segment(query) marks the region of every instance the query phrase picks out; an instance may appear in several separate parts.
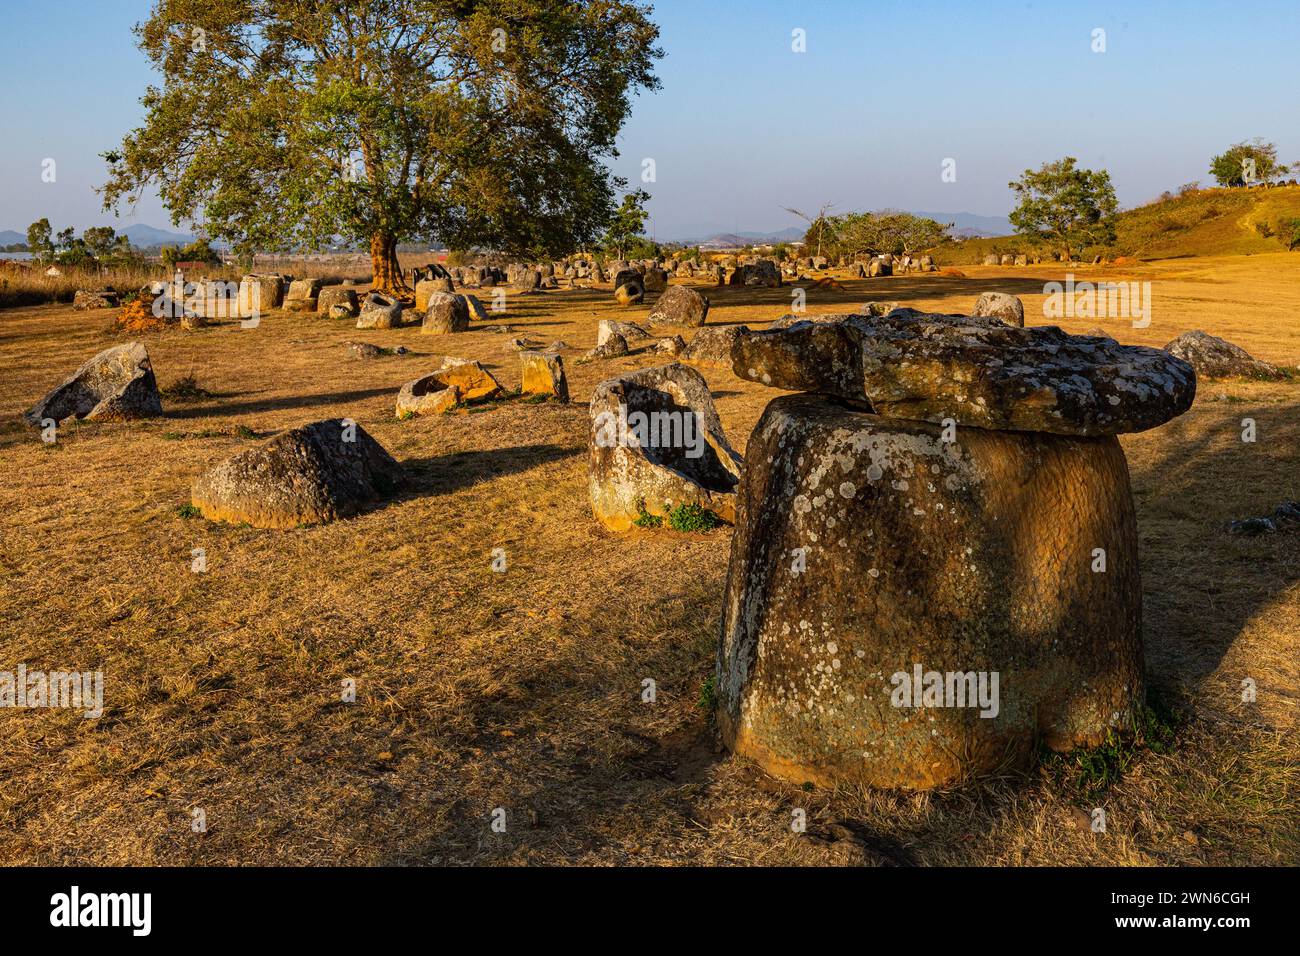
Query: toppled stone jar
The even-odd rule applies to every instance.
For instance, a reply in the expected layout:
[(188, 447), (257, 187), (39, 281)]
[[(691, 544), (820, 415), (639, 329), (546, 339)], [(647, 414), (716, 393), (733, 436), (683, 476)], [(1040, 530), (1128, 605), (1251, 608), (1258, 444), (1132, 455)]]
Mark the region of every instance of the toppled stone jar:
[(662, 519), (679, 506), (689, 505), (708, 511), (725, 523), (734, 519), (736, 490), (743, 463), (726, 438), (704, 377), (686, 365), (674, 363), (633, 372), (600, 383), (590, 402), (591, 428), (589, 440), (588, 491), (594, 516), (610, 531), (624, 532), (646, 517)]
[(925, 790), (1028, 762), (1039, 740), (1055, 751), (1094, 745), (1130, 726), (1143, 700), (1140, 581), (1134, 511), (1126, 460), (1114, 433), (1157, 426), (1190, 406), (1196, 381), (1189, 366), (1164, 352), (1065, 335), (1057, 329), (1013, 329), (994, 320), (897, 310), (886, 317), (846, 316), (841, 323), (797, 323), (778, 332), (745, 334), (732, 350), (737, 375), (817, 393), (779, 397), (768, 406), (751, 436), (740, 484), (716, 675), (719, 725), (726, 744), (780, 778), (796, 781)]

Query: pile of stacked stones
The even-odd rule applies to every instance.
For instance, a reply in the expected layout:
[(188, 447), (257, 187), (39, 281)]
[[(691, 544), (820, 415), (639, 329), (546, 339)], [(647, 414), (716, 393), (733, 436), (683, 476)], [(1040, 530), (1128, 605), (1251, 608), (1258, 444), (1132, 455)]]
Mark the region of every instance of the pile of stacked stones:
[(1187, 410), (1195, 396), (1194, 368), (1167, 352), (1042, 327), (1020, 328), (990, 316), (937, 315), (896, 308), (885, 315), (854, 315), (740, 335), (732, 349), (733, 371), (740, 377), (797, 393), (772, 400), (751, 435), (739, 488), (716, 676), (719, 722), (725, 743), (779, 777), (799, 782), (928, 789), (1029, 759), (1038, 741), (1056, 750), (1095, 745), (1129, 725), (1143, 699), (1140, 586), (1135, 519), (1126, 461), (1116, 435), (1156, 427)]

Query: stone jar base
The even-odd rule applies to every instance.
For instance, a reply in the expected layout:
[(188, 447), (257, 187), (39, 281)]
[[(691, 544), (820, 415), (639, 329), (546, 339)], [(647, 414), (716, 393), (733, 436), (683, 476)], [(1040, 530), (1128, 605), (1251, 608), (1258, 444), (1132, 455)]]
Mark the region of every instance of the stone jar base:
[(957, 428), (877, 417), (820, 395), (779, 397), (768, 406), (747, 446), (728, 576), (716, 679), (719, 724), (725, 743), (775, 776), (798, 782), (923, 789), (1029, 762), (1039, 741), (1056, 750), (1100, 744), (1109, 731), (1128, 728), (1143, 699), (1140, 584), (1135, 523), (1126, 459), (1116, 439)]

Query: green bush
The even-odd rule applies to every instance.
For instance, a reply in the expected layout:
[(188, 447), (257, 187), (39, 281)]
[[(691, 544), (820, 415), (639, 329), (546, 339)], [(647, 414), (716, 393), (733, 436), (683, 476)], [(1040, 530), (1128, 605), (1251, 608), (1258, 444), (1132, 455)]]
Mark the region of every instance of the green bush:
[(682, 503), (671, 509), (668, 515), (668, 524), (674, 530), (681, 532), (708, 531), (718, 526), (721, 522), (716, 514), (694, 503)]
[(1276, 233), (1281, 242), (1286, 245), (1289, 251), (1295, 250), (1300, 244), (1300, 217), (1293, 217), (1279, 220), (1276, 225)]

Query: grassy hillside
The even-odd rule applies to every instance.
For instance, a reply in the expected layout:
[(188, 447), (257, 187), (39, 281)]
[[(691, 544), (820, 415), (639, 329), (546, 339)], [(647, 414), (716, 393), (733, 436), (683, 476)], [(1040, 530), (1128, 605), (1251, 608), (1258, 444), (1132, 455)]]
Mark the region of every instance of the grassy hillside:
[[(1247, 255), (1283, 251), (1287, 244), (1278, 237), (1283, 219), (1300, 218), (1300, 185), (1265, 189), (1206, 189), (1151, 203), (1118, 213), (1114, 246), (1086, 251), (1085, 259), (1099, 253), (1110, 258), (1123, 255), (1143, 259), (1156, 259), (1214, 255)], [(1030, 244), (1016, 235), (968, 240), (940, 250), (939, 259), (946, 264), (976, 264), (988, 253), (1031, 252)]]

